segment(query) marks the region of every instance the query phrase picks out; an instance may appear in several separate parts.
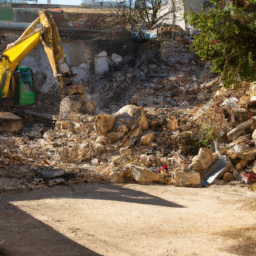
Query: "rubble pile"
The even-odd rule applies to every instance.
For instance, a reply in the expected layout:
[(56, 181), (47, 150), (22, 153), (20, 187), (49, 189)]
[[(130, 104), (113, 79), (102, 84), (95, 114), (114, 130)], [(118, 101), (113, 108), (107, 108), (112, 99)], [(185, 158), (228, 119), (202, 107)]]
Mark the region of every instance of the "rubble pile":
[(178, 40), (165, 42), (161, 47), (162, 61), (158, 62), (158, 53), (154, 55), (156, 44), (149, 41), (142, 44), (143, 48), (139, 49), (136, 59), (132, 56), (123, 58), (116, 54), (112, 54), (110, 62), (110, 71), (100, 75), (91, 76), (85, 84), (70, 85), (62, 90), (63, 97), (59, 104), (59, 115), (53, 115), (46, 120), (54, 120), (55, 124), (52, 128), (41, 122), (24, 126), (22, 132), (17, 135), (5, 133), (0, 136), (0, 190), (27, 188), (32, 189), (38, 187), (62, 184), (71, 185), (82, 182), (138, 182), (142, 184), (153, 183), (172, 184), (178, 186), (206, 186), (213, 183), (220, 184), (230, 184), (253, 183), (255, 179), (256, 165), (256, 150), (255, 146), (256, 134), (255, 100), (256, 94), (256, 83), (243, 84), (241, 90), (223, 89), (218, 79), (210, 73), (208, 64), (201, 63), (193, 52), (187, 51), (189, 40), (184, 36)]

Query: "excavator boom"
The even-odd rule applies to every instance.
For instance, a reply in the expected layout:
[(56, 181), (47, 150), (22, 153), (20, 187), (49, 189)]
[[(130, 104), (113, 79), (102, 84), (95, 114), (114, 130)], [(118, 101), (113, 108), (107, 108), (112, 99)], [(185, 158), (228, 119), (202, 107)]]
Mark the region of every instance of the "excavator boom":
[(0, 97), (8, 97), (9, 91), (10, 81), (13, 73), (16, 69), (19, 63), (34, 49), (37, 44), (41, 41), (48, 58), (54, 75), (56, 79), (58, 75), (56, 65), (57, 64), (65, 60), (65, 56), (58, 30), (57, 26), (50, 14), (46, 11), (39, 11), (39, 18), (32, 22), (28, 28), (23, 33), (15, 42), (7, 46), (6, 50), (0, 56)]

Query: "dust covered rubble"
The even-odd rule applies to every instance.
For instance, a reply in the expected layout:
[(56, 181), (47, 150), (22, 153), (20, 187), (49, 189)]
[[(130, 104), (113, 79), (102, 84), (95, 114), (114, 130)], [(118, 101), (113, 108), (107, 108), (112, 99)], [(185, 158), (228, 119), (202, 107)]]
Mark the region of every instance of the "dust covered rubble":
[[(28, 131), (24, 129), (22, 135), (0, 134), (1, 147), (0, 158), (0, 190), (5, 191), (13, 189), (33, 189), (38, 187), (62, 184), (67, 185), (84, 182), (138, 182), (142, 184), (157, 183), (196, 187), (213, 183), (220, 184), (227, 183), (232, 184), (241, 183), (240, 178), (253, 182), (252, 174), (254, 169), (256, 130), (254, 113), (256, 84), (245, 84), (240, 91), (222, 88), (218, 79), (213, 76), (205, 66), (198, 63), (193, 54), (185, 55), (184, 46), (178, 44), (174, 55), (167, 56), (165, 62), (160, 65), (145, 51), (139, 54), (134, 67), (121, 70), (127, 63), (122, 62), (112, 63), (111, 72), (88, 80), (87, 89), (76, 84), (65, 89), (65, 98), (60, 101), (60, 115), (53, 116), (56, 122), (53, 129), (47, 129), (40, 124), (30, 127)], [(213, 137), (209, 136), (209, 132), (217, 137), (219, 146), (216, 152), (207, 148), (213, 145)], [(182, 62), (176, 61), (181, 55), (175, 53), (183, 53)], [(166, 43), (162, 51), (166, 50), (171, 43)], [(217, 173), (216, 170), (220, 163), (224, 164)], [(201, 131), (200, 127), (206, 127), (205, 131)]]
[[(221, 89), (221, 93), (217, 91), (214, 99), (201, 108), (196, 106), (182, 109), (177, 107), (169, 108), (144, 107), (132, 105), (126, 105), (113, 114), (107, 114), (101, 113), (96, 116), (79, 114), (75, 105), (66, 117), (55, 116), (56, 121), (54, 129), (43, 132), (41, 125), (35, 125), (29, 133), (25, 132), (21, 135), (2, 134), (0, 138), (1, 147), (0, 170), (0, 190), (20, 189), (25, 188), (32, 189), (44, 186), (52, 186), (60, 184), (71, 185), (82, 182), (138, 182), (142, 184), (153, 183), (172, 184), (178, 186), (201, 186), (206, 174), (210, 177), (209, 171), (213, 163), (222, 156), (227, 156), (229, 162), (211, 182), (218, 184), (227, 183), (233, 184), (242, 182), (238, 180), (245, 172), (253, 173), (256, 158), (255, 139), (256, 120), (254, 116), (250, 117), (250, 113), (253, 112), (250, 103), (241, 105), (234, 114), (234, 122), (230, 122), (231, 114), (219, 102), (219, 95), (227, 94), (233, 97), (237, 97), (240, 103), (243, 96), (239, 97), (234, 91)], [(210, 149), (200, 146), (200, 133), (198, 129), (198, 122), (215, 122), (213, 123), (219, 129), (219, 152), (215, 153)], [(217, 122), (222, 123), (219, 128)]]

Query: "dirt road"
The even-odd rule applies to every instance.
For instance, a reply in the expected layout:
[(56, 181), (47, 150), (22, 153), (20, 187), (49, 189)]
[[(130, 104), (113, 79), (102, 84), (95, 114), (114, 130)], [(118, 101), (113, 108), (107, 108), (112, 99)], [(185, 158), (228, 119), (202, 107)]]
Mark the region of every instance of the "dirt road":
[(135, 184), (119, 185), (89, 184), (84, 184), (71, 187), (62, 186), (35, 190), (28, 192), (0, 195), (0, 242), (10, 256), (93, 256), (99, 255), (112, 256), (166, 256), (170, 255), (187, 256), (201, 256), (256, 255), (256, 192), (249, 191), (246, 187), (222, 186), (213, 186), (201, 189), (154, 185), (143, 186)]

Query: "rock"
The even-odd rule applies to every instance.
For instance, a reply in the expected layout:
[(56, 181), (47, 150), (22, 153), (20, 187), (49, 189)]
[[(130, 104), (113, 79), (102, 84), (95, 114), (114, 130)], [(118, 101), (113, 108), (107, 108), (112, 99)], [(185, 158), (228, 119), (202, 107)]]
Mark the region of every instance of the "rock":
[(215, 79), (209, 82), (204, 83), (200, 85), (200, 89), (208, 89), (214, 86), (217, 86), (220, 82), (219, 83), (219, 78), (215, 78)]
[(49, 181), (49, 185), (50, 187), (58, 184), (62, 184), (64, 181), (64, 179), (62, 178), (55, 178), (57, 179), (53, 179)]
[(111, 56), (111, 59), (117, 64), (122, 62), (123, 60), (122, 56), (119, 55), (115, 53), (114, 52)]
[(82, 107), (85, 102), (84, 96), (82, 95), (70, 95), (72, 96), (65, 97), (60, 103), (60, 115), (64, 118), (68, 119), (72, 119), (72, 113), (79, 113)]
[(197, 186), (201, 184), (201, 182), (200, 173), (196, 172), (187, 172), (181, 171), (176, 173), (176, 182), (181, 186)]
[(124, 125), (129, 129), (131, 129), (134, 124), (135, 124), (136, 120), (140, 117), (142, 113), (142, 109), (141, 108), (134, 105), (127, 105), (123, 107), (120, 110), (113, 114), (114, 119), (115, 118), (117, 126), (119, 123), (119, 127), (120, 125)]
[(84, 94), (84, 89), (83, 85), (79, 84), (73, 84), (75, 85), (71, 85), (63, 88), (63, 95), (68, 96), (70, 96), (74, 94)]
[(140, 142), (141, 140), (141, 143), (148, 145), (151, 143), (155, 136), (154, 133), (152, 133), (142, 136)]
[(183, 171), (187, 169), (188, 169), (190, 161), (189, 163), (189, 160), (187, 158), (178, 153), (175, 153), (173, 157), (174, 162), (178, 164), (178, 168), (182, 170)]
[(239, 163), (236, 165), (236, 169), (240, 170), (247, 166), (248, 162), (248, 160), (242, 159), (241, 159)]
[(126, 148), (121, 148), (120, 150), (120, 154), (126, 158), (130, 159), (132, 156), (132, 149), (128, 147), (124, 147)]
[(178, 123), (178, 122), (175, 116), (170, 116), (170, 118), (168, 126), (169, 130), (174, 131), (178, 129), (179, 128)]
[(256, 155), (256, 148), (254, 148), (254, 149), (250, 151), (238, 152), (230, 151), (232, 150), (227, 151), (227, 153), (230, 159), (240, 158), (241, 159), (248, 160), (246, 161), (254, 160)]
[(38, 175), (39, 173), (40, 178), (47, 179), (51, 179), (59, 177), (65, 174), (65, 170), (63, 169), (52, 170), (42, 169), (43, 170), (38, 170)]
[(116, 141), (120, 140), (124, 137), (124, 133), (120, 132), (111, 132), (107, 134), (106, 133), (106, 137), (112, 141)]
[(235, 179), (233, 175), (231, 173), (227, 172), (226, 172), (223, 177), (224, 182), (227, 183), (234, 180)]
[(83, 63), (77, 67), (72, 67), (71, 69), (73, 74), (76, 75), (73, 79), (73, 84), (78, 83), (82, 83), (87, 79), (88, 73), (88, 65), (85, 63)]
[(240, 171), (239, 171), (235, 169), (233, 172), (233, 177), (234, 175), (235, 180), (238, 180), (240, 175)]
[(141, 130), (148, 130), (149, 126), (149, 125), (146, 115), (142, 115), (142, 116), (139, 122), (139, 126), (143, 129)]
[(66, 63), (64, 62), (61, 64), (59, 64), (59, 69), (62, 74), (69, 74), (70, 73), (70, 69)]
[(240, 124), (233, 129), (227, 133), (227, 138), (228, 136), (229, 141), (233, 141), (239, 137), (243, 132), (244, 134), (244, 131), (250, 127), (255, 125), (256, 123), (256, 116), (253, 117), (246, 121)]
[(107, 55), (107, 52), (105, 51), (103, 51), (97, 55), (94, 60), (95, 74), (102, 74), (109, 71), (109, 63)]
[[(57, 121), (55, 124), (55, 130), (70, 129), (71, 127), (71, 123), (68, 121), (60, 120), (62, 121)], [(47, 132), (45, 132), (44, 135), (46, 138), (47, 140)]]
[(96, 143), (103, 144), (101, 145), (106, 145), (107, 144), (107, 140), (106, 137), (102, 136), (100, 136), (96, 139)]
[(191, 169), (194, 171), (199, 172), (202, 176), (204, 173), (208, 168), (214, 160), (214, 158), (213, 151), (209, 149), (205, 148), (200, 148), (198, 155), (196, 156), (192, 159), (192, 163), (189, 165), (189, 169)]
[(100, 134), (103, 135), (108, 133), (112, 131), (114, 127), (115, 119), (114, 117), (108, 114), (100, 114), (96, 117), (95, 122), (96, 122), (95, 126), (95, 130)]
[(250, 104), (251, 106), (255, 106), (256, 104), (256, 96), (252, 96), (250, 99)]
[(19, 133), (22, 128), (22, 119), (19, 117), (11, 113), (7, 112), (0, 112), (0, 132)]
[(142, 167), (137, 166), (130, 164), (129, 164), (125, 166), (125, 169), (130, 169), (131, 175), (135, 180), (142, 184), (153, 183), (159, 183), (159, 175)]
[(96, 159), (92, 159), (91, 162), (92, 165), (98, 165), (99, 163), (99, 159), (95, 158)]
[(252, 134), (252, 138), (256, 143), (256, 129), (255, 129)]

